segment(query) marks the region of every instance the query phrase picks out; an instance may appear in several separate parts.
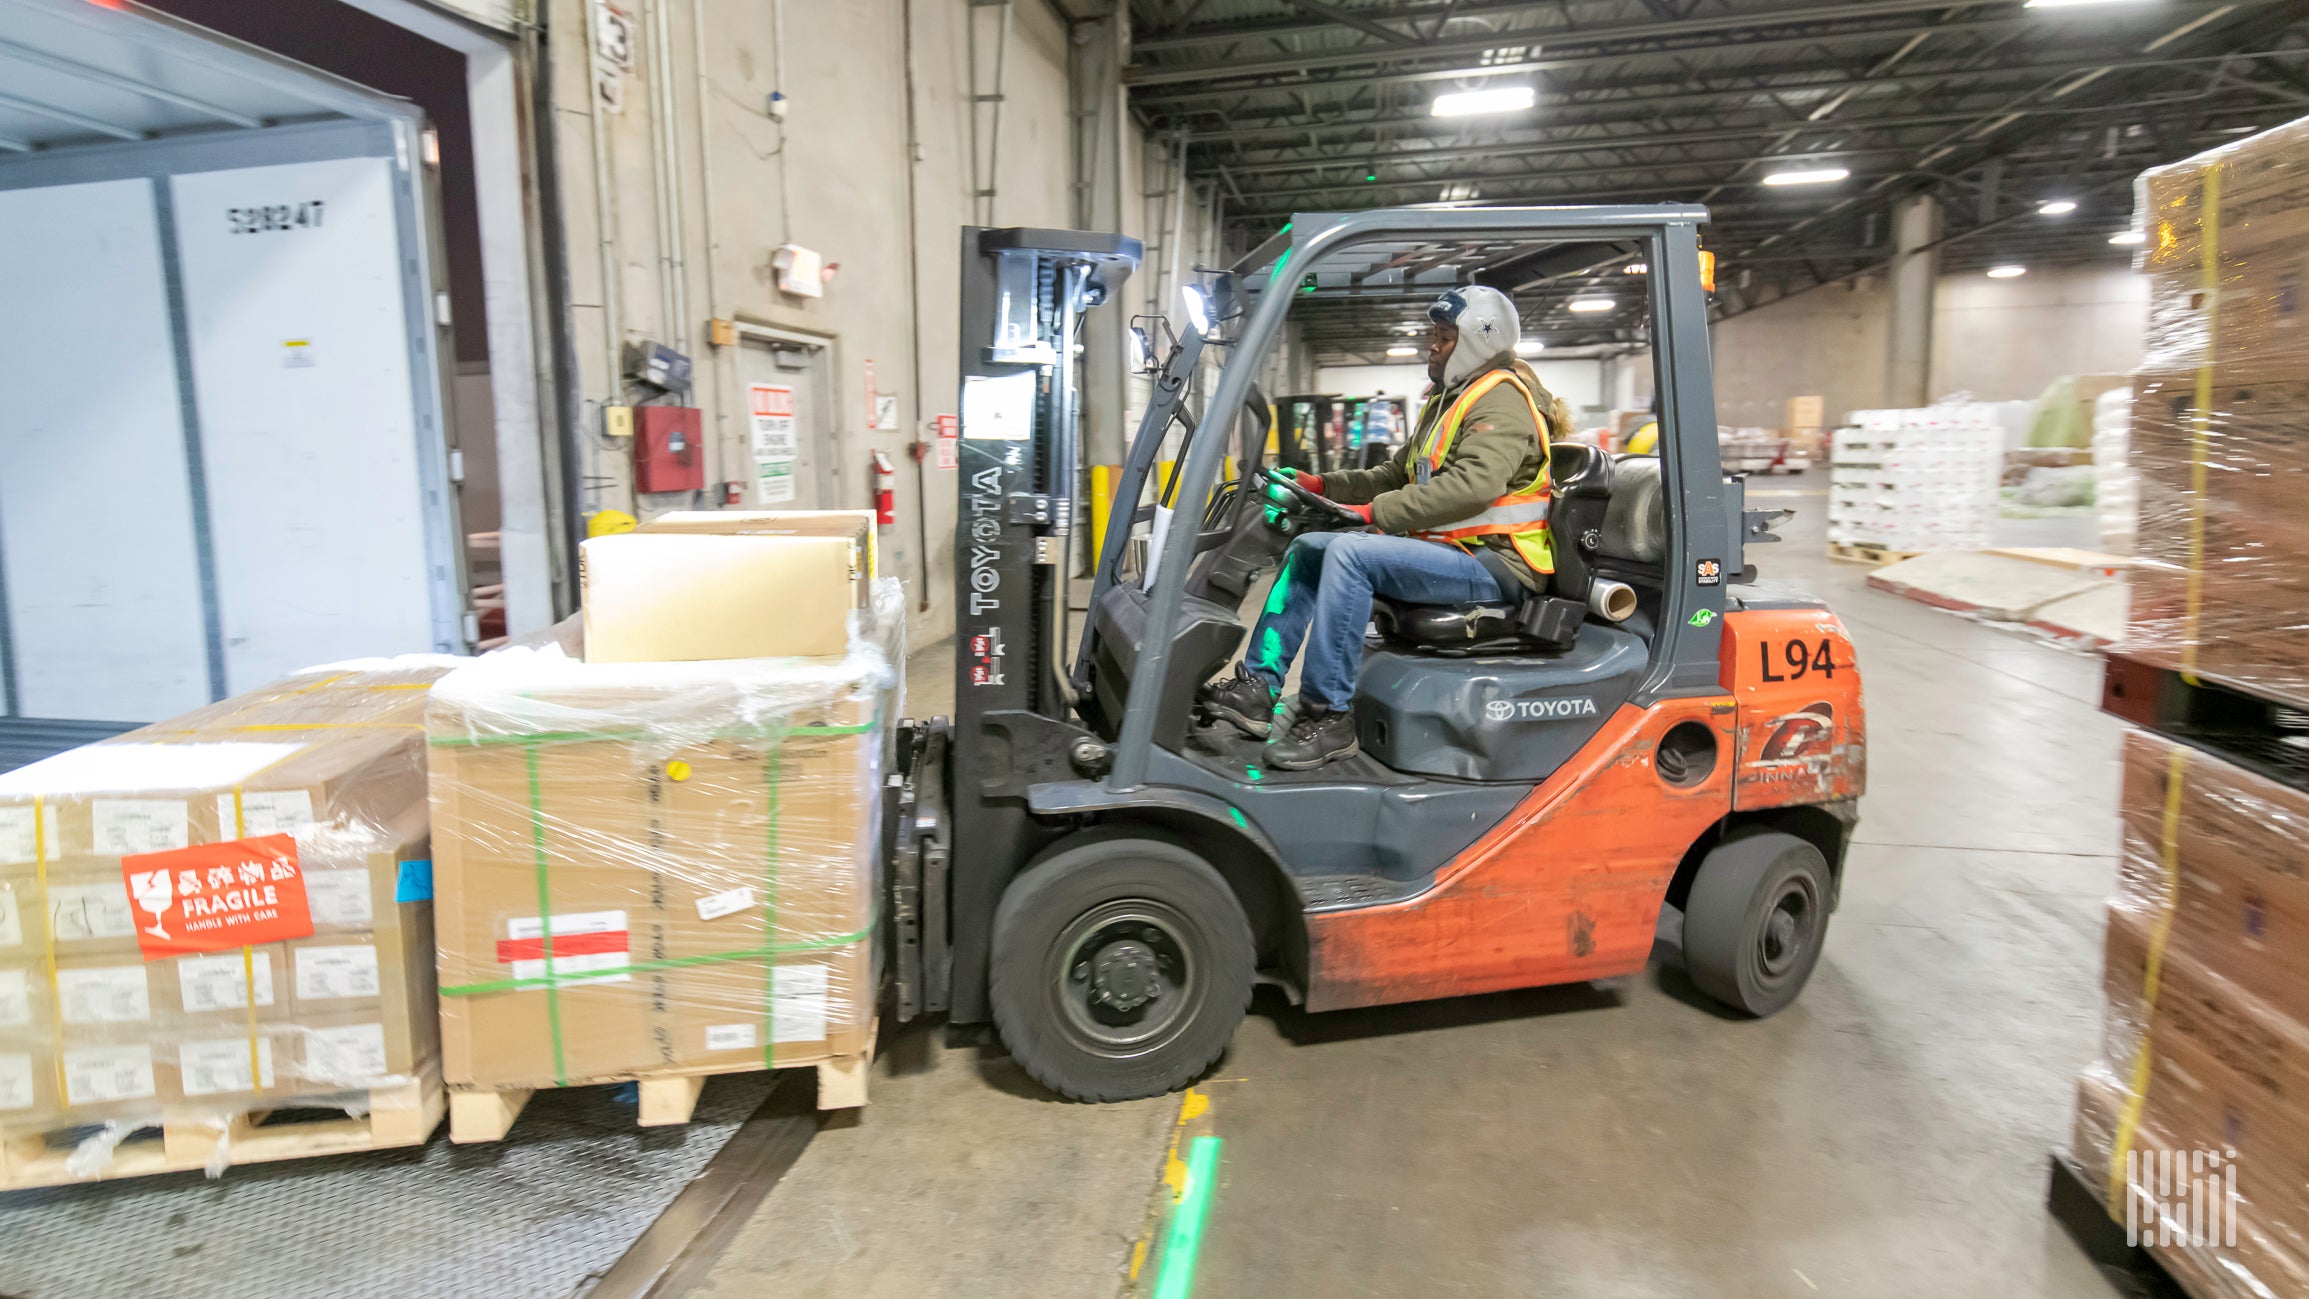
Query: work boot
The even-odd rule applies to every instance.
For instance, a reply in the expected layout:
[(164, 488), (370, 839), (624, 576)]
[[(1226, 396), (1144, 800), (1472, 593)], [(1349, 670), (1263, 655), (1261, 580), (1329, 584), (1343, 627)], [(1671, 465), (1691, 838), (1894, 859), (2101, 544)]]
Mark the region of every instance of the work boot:
[(1357, 731), (1351, 711), (1345, 710), (1308, 711), (1291, 724), (1284, 736), (1271, 742), (1268, 751), (1268, 764), (1278, 769), (1295, 771), (1312, 769), (1334, 760), (1359, 754)]
[(1239, 663), (1234, 676), (1205, 684), (1198, 692), (1198, 701), (1208, 715), (1229, 722), (1248, 736), (1260, 739), (1268, 738), (1273, 731), (1274, 693), (1266, 683)]

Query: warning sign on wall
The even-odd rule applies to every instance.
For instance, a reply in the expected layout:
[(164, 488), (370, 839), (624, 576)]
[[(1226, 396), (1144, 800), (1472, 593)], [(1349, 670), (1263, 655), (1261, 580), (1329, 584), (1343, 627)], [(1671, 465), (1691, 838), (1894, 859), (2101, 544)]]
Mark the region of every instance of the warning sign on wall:
[(958, 469), (959, 420), (954, 414), (940, 414), (935, 417), (935, 427), (936, 467), (940, 469)]
[(795, 469), (798, 447), (792, 388), (754, 383), (749, 389), (751, 446), (757, 472), (756, 504), (775, 504), (796, 500)]
[(314, 931), (295, 838), (287, 833), (121, 857), (124, 884), (135, 913), (137, 939), (146, 961), (307, 937)]

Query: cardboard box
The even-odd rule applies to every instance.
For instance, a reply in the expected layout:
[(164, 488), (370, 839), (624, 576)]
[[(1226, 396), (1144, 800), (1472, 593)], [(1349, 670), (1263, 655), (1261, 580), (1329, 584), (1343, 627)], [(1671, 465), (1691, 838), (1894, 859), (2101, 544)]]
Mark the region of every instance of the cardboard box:
[(866, 558), (865, 575), (869, 580), (879, 577), (877, 516), (872, 510), (812, 510), (762, 511), (708, 510), (667, 512), (638, 525), (636, 533), (672, 533), (694, 535), (778, 535), (848, 537), (855, 541)]
[(2309, 1022), (2309, 850), (2309, 795), (2151, 733), (2129, 731), (2124, 739), (2119, 904), (2137, 915), (2155, 915), (2163, 908), (2167, 885), (2165, 822), (2174, 753), (2181, 756), (2179, 799), (2170, 856), (2175, 871), (2169, 951), (2259, 997), (2290, 1018)]
[(580, 664), (549, 654), (484, 660), (442, 682), (431, 703), (432, 805), (445, 1078), (453, 1085), (503, 1087), (566, 1085), (660, 1074), (808, 1063), (862, 1051), (873, 1019), (883, 678), (858, 662)]
[(703, 535), (635, 532), (586, 540), (579, 549), (586, 658), (597, 663), (634, 663), (841, 655), (848, 650), (852, 612), (864, 604), (863, 558), (856, 544), (846, 537)]
[[(394, 1084), (437, 1056), (429, 896), (403, 884), (404, 865), (428, 858), (422, 719), (426, 689), (458, 659), (418, 655), (319, 669), (0, 776), (0, 1137), (107, 1120), (208, 1122), (297, 1096)], [(277, 834), (290, 836), (314, 935), (172, 955), (147, 953), (138, 938), (149, 917), (129, 888), (122, 857)], [(299, 955), (307, 947), (361, 950), (374, 973), (355, 1006), (381, 1031), (381, 1073), (314, 1079), (302, 1070), (307, 1035), (337, 1025), (345, 1008), (299, 995)], [(179, 883), (176, 898), (206, 890)]]

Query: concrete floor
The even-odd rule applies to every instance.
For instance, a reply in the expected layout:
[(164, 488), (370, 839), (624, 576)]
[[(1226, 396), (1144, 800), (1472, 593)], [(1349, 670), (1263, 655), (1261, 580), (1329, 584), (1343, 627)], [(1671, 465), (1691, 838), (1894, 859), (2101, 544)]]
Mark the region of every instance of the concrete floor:
[[(1865, 588), (1863, 570), (1824, 558), (1820, 477), (1751, 481), (1753, 504), (1798, 506), (1784, 546), (1754, 554), (1766, 574), (1829, 595), (1857, 642), (1871, 716), (1871, 787), (1823, 960), (1802, 1000), (1769, 1022), (1733, 1021), (1709, 1010), (1674, 970), (1658, 967), (1616, 989), (1552, 989), (1367, 1011), (1308, 1016), (1264, 994), (1203, 1091), (1211, 1106), (1195, 1125), (1224, 1139), (1221, 1171), (1195, 1293), (1205, 1299), (1263, 1296), (2109, 1295), (2111, 1291), (2041, 1210), (2047, 1151), (2066, 1140), (2074, 1073), (2094, 1052), (2102, 902), (2114, 877), (2117, 724), (2096, 711), (2098, 662)], [(1134, 1250), (1167, 1200), (1158, 1183), (1181, 1104), (1176, 1097), (1101, 1108), (1052, 1102), (990, 1046), (948, 1047), (944, 1033), (917, 1028), (894, 1037), (861, 1120), (823, 1133), (740, 1233), (703, 1289), (710, 1296), (1124, 1296)], [(914, 712), (939, 711), (952, 696), (940, 655), (918, 662)]]

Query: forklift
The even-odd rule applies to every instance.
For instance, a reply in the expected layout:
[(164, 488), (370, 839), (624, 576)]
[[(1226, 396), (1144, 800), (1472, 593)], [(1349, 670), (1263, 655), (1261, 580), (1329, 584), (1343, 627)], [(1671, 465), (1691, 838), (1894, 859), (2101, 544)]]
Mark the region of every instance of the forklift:
[[(1745, 509), (1743, 483), (1720, 472), (1698, 237), (1705, 208), (1665, 206), (1375, 210), (1300, 216), (1229, 269), (1199, 273), (1129, 449), (1078, 635), (1070, 636), (1070, 540), (1080, 459), (1078, 334), (1086, 313), (1110, 306), (1142, 254), (1135, 240), (1081, 231), (969, 228), (963, 232), (961, 439), (956, 547), (957, 703), (954, 717), (900, 723), (888, 797), (889, 962), (896, 1015), (993, 1024), (1019, 1064), (1056, 1093), (1087, 1102), (1149, 1097), (1190, 1083), (1218, 1061), (1262, 982), (1316, 1012), (1621, 977), (1643, 970), (1661, 941), (1701, 991), (1742, 1015), (1767, 1016), (1794, 1000), (1818, 960), (1865, 782), (1863, 701), (1851, 639), (1822, 601), (1756, 590), (1748, 554), (1786, 514)], [(1431, 295), (1471, 282), (1508, 290), (1641, 259), (1663, 432), (1658, 455), (1619, 457), (1567, 442), (1549, 453), (1557, 568), (1544, 592), (1487, 605), (1376, 605), (1353, 709), (1362, 752), (1307, 772), (1269, 769), (1257, 742), (1196, 716), (1195, 690), (1238, 658), (1260, 585), (1298, 535), (1362, 522), (1265, 465), (1266, 409), (1253, 381), (1302, 298)], [(1170, 484), (1140, 505), (1174, 427), (1183, 441)], [(1188, 402), (1209, 350), (1224, 359), (1199, 413)]]

